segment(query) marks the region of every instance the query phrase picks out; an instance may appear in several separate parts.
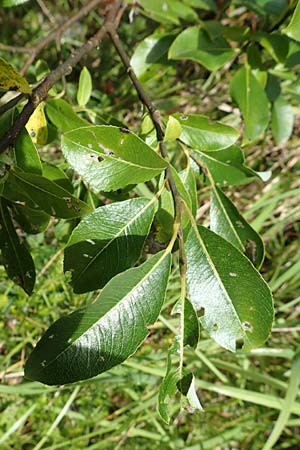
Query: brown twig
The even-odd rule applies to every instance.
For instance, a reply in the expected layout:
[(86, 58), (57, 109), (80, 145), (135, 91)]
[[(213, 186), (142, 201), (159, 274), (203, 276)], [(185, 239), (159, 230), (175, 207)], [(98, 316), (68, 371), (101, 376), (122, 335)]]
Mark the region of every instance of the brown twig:
[(72, 72), (73, 68), (86, 54), (99, 45), (109, 30), (111, 26), (118, 27), (116, 16), (120, 7), (120, 0), (112, 0), (109, 6), (109, 11), (105, 19), (101, 28), (84, 44), (76, 51), (69, 56), (64, 62), (44, 78), (42, 82), (34, 89), (28, 102), (23, 109), (8, 132), (3, 137), (0, 141), (0, 154), (4, 152), (9, 146), (12, 146), (31, 115), (36, 108), (47, 96), (49, 91), (54, 84), (64, 76), (68, 75)]

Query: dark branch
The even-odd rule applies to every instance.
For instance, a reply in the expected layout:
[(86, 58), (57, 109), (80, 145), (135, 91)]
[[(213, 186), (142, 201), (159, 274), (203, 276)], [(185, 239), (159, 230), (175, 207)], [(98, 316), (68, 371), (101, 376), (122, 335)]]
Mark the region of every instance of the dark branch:
[(54, 84), (64, 76), (70, 74), (74, 66), (89, 52), (100, 44), (112, 25), (112, 23), (115, 28), (118, 24), (116, 16), (120, 7), (120, 0), (113, 0), (110, 6), (110, 8), (102, 26), (94, 36), (92, 37), (76, 51), (69, 56), (65, 62), (60, 65), (53, 71), (43, 79), (43, 80), (33, 91), (29, 101), (25, 106), (8, 132), (3, 137), (0, 141), (0, 153), (4, 152), (9, 146), (12, 146), (31, 115), (38, 105), (40, 103), (47, 97), (49, 91)]

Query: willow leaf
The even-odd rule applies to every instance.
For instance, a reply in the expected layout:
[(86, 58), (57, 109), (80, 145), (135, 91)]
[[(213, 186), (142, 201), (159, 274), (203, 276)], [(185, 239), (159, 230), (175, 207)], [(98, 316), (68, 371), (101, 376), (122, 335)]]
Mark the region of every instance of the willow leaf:
[(105, 287), (94, 303), (84, 309), (80, 310), (60, 319), (52, 325), (38, 343), (25, 365), (25, 374), (28, 378), (42, 382), (49, 385), (70, 383), (89, 378), (106, 371), (124, 361), (133, 354), (148, 335), (147, 327), (156, 321), (164, 300), (170, 269), (170, 254), (167, 250), (156, 254), (139, 267), (130, 269), (114, 277)]

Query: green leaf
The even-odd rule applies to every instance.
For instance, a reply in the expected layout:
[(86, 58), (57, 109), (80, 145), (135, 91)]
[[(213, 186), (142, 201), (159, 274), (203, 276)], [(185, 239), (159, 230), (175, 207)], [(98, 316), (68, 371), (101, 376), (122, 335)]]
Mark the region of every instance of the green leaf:
[(291, 20), (288, 26), (281, 31), (284, 33), (291, 38), (299, 42), (300, 42), (300, 0), (298, 0), (298, 2), (295, 9)]
[(272, 111), (272, 131), (276, 144), (279, 145), (287, 142), (291, 135), (293, 130), (294, 120), (294, 115), (292, 107), (284, 98), (284, 97), (280, 95), (276, 99), (273, 104)]
[(50, 327), (31, 354), (25, 366), (25, 376), (50, 385), (70, 383), (95, 376), (121, 363), (133, 354), (148, 335), (147, 327), (156, 321), (164, 300), (170, 269), (170, 252), (160, 252), (138, 267), (130, 269), (125, 272), (114, 277), (105, 287), (94, 303), (82, 310), (76, 312), (60, 319)]
[(248, 65), (238, 71), (231, 80), (230, 87), (231, 95), (238, 105), (243, 115), (245, 125), (244, 130), (244, 143), (252, 141), (258, 138), (267, 127), (269, 120), (269, 106), (267, 97), (264, 90), (252, 72)]
[(261, 45), (265, 48), (276, 62), (280, 63), (284, 63), (286, 59), (289, 49), (289, 39), (285, 36), (280, 35), (275, 33), (270, 34), (264, 33), (260, 33), (258, 40)]
[(80, 106), (84, 107), (88, 102), (90, 98), (92, 91), (92, 79), (89, 70), (85, 67), (83, 67), (80, 74), (78, 87), (77, 96), (77, 101)]
[(269, 15), (280, 16), (288, 6), (288, 0), (235, 0), (234, 4), (244, 6), (260, 15), (264, 16)]
[(23, 128), (16, 142), (15, 147), (15, 153), (16, 163), (18, 167), (26, 172), (38, 174), (38, 175), (42, 174), (42, 168), (40, 158), (38, 152), (27, 131), (26, 128)]
[(123, 188), (130, 184), (135, 184), (147, 181), (158, 175), (166, 168), (167, 164), (160, 156), (139, 138), (128, 130), (124, 128), (120, 128), (112, 126), (91, 126), (65, 133), (62, 139), (62, 151), (69, 164), (82, 176), (83, 180), (89, 184), (91, 188), (97, 191), (109, 191)]
[(2, 0), (1, 5), (1, 6), (6, 7), (11, 7), (20, 5), (24, 3), (28, 2), (28, 0)]
[(224, 238), (242, 252), (245, 253), (255, 266), (259, 268), (263, 262), (264, 256), (264, 246), (260, 237), (252, 227), (248, 223), (238, 211), (234, 204), (229, 200), (222, 191), (215, 186), (213, 186), (211, 190), (210, 217), (210, 229), (217, 234)]
[(169, 116), (165, 132), (164, 140), (167, 141), (173, 141), (179, 138), (182, 132), (182, 128), (180, 123), (178, 120), (171, 116)]
[(272, 297), (269, 287), (248, 259), (232, 245), (216, 234), (201, 226), (197, 226), (193, 220), (191, 228), (185, 243), (187, 262), (187, 280), (188, 296), (196, 311), (204, 310), (204, 314), (201, 318), (201, 324), (218, 344), (231, 351), (236, 351), (236, 341), (243, 339), (245, 350), (256, 347), (264, 343), (270, 332), (273, 319), (273, 308)]
[(184, 0), (184, 4), (185, 3), (192, 7), (201, 9), (209, 11), (213, 11), (217, 12), (217, 6), (214, 0)]
[(33, 234), (37, 234), (45, 231), (49, 225), (50, 217), (49, 215), (42, 211), (22, 204), (15, 203), (10, 206), (13, 210), (15, 219), (26, 233)]
[(0, 247), (2, 252), (2, 256), (5, 269), (9, 278), (13, 280), (18, 285), (29, 295), (31, 295), (35, 284), (35, 270), (34, 263), (25, 243), (21, 241), (15, 230), (6, 201), (0, 198)]
[(209, 70), (213, 71), (217, 70), (223, 66), (235, 56), (235, 52), (228, 43), (222, 36), (216, 36), (213, 40), (207, 32), (199, 27), (190, 27), (179, 34), (171, 46), (169, 52), (169, 59), (182, 60), (192, 60), (199, 63)]
[(233, 128), (220, 122), (211, 123), (208, 117), (194, 114), (186, 115), (175, 114), (174, 116), (178, 121), (182, 127), (182, 131), (180, 136), (180, 140), (193, 149), (204, 151), (213, 151), (222, 149), (230, 146), (236, 142), (239, 136), (239, 132)]
[(216, 184), (224, 187), (234, 185), (238, 185), (250, 182), (255, 178), (258, 178), (258, 174), (254, 171), (246, 166), (245, 165), (245, 159), (243, 151), (238, 146), (233, 146), (216, 152), (198, 152), (194, 151), (198, 158), (208, 169)]
[(84, 202), (73, 196), (67, 191), (54, 182), (51, 181), (44, 177), (34, 174), (29, 174), (16, 169), (10, 171), (9, 180), (12, 185), (15, 186), (17, 191), (19, 190), (32, 201), (38, 205), (41, 209), (50, 215), (67, 219), (69, 219), (83, 216), (91, 211), (89, 207)]
[(71, 105), (62, 99), (53, 99), (47, 101), (45, 107), (46, 113), (51, 122), (62, 132), (70, 131), (77, 128), (84, 127), (91, 124), (76, 114)]
[(189, 346), (196, 349), (200, 336), (200, 331), (198, 318), (193, 306), (190, 301), (186, 298), (184, 302), (184, 346)]
[(154, 214), (154, 201), (143, 198), (136, 198), (125, 201), (111, 204), (100, 207), (84, 218), (73, 231), (65, 250), (64, 270), (72, 273), (72, 285), (76, 293), (88, 292), (103, 287), (112, 277), (134, 265), (140, 257), (141, 251), (150, 229)]
[(186, 189), (189, 194), (191, 202), (191, 210), (194, 216), (196, 215), (197, 210), (198, 206), (197, 191), (196, 179), (190, 164), (189, 164), (187, 168), (180, 172), (179, 171), (179, 175)]
[(169, 64), (168, 60), (167, 55), (169, 48), (175, 37), (174, 35), (159, 32), (155, 32), (155, 33), (151, 35), (146, 37), (136, 48), (132, 56), (130, 63), (136, 75), (140, 77), (148, 71), (153, 68), (158, 68), (159, 66)]
[(57, 166), (50, 164), (46, 162), (42, 162), (42, 175), (46, 178), (52, 181), (53, 181), (64, 189), (71, 193), (75, 192), (74, 191), (74, 188), (70, 180), (64, 171), (62, 170)]
[(17, 72), (15, 68), (4, 59), (0, 57), (0, 91), (17, 90), (25, 94), (31, 93), (31, 89), (26, 79)]
[(157, 211), (155, 215), (154, 223), (156, 232), (155, 233), (155, 242), (161, 243), (165, 243), (170, 240), (173, 232), (174, 216), (174, 203), (172, 195), (170, 191), (165, 188), (158, 200), (158, 206)]
[(179, 24), (179, 19), (182, 19), (190, 21), (197, 21), (198, 17), (194, 10), (180, 1), (176, 0), (151, 0), (151, 2), (148, 0), (140, 0), (139, 2), (144, 9), (148, 12), (153, 19), (159, 22), (166, 23), (170, 22), (175, 24)]

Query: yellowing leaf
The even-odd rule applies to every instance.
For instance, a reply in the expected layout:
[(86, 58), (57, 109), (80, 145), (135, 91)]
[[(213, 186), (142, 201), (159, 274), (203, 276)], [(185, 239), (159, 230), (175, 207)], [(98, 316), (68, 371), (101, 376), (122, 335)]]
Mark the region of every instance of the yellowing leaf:
[(171, 116), (169, 116), (165, 133), (165, 141), (173, 141), (179, 138), (181, 134), (182, 130), (182, 128), (180, 123), (178, 120)]
[(31, 89), (26, 79), (16, 71), (16, 69), (4, 59), (0, 57), (0, 91), (18, 90), (23, 93), (27, 94), (31, 92)]
[(26, 128), (32, 139), (35, 144), (44, 145), (46, 144), (48, 135), (47, 123), (44, 111), (44, 104), (45, 103), (41, 102), (30, 117), (26, 125)]

